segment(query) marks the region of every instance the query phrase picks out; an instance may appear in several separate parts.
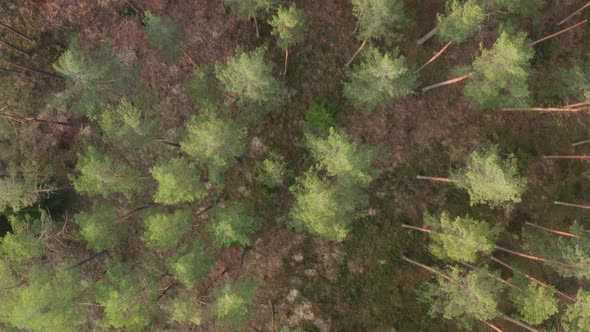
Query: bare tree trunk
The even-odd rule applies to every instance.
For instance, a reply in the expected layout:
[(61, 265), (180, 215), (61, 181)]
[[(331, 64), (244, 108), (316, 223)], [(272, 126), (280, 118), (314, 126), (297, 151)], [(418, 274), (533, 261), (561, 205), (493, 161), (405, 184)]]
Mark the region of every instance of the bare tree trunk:
[(358, 50), (357, 50), (346, 64), (345, 67), (349, 67), (350, 65), (357, 56), (365, 46), (368, 41), (368, 39), (365, 39), (362, 43)]
[[(505, 280), (490, 273), (488, 273), (486, 272), (487, 275), (512, 288), (521, 291), (525, 291), (520, 287), (515, 285)], [(465, 262), (459, 262), (462, 264), (472, 269), (477, 271), (481, 271), (481, 269), (477, 268), (477, 267)]]
[(149, 204), (144, 206), (136, 208), (127, 212), (120, 216), (116, 219), (115, 223), (118, 223), (127, 219), (136, 213), (143, 210), (147, 209), (152, 206)]
[(408, 258), (405, 256), (403, 256), (402, 259), (408, 262), (418, 266), (441, 277), (449, 281), (454, 282), (456, 282), (454, 280), (445, 274), (431, 267)]
[(405, 228), (416, 230), (423, 232), (429, 233), (433, 231), (430, 229), (425, 228), (421, 228), (419, 227), (406, 224), (402, 224), (402, 227)]
[(525, 222), (526, 225), (539, 229), (550, 232), (556, 234), (560, 235), (565, 236), (576, 238), (580, 238), (581, 237), (577, 235), (572, 233), (556, 230), (552, 229), (529, 222)]
[(420, 72), (423, 69), (428, 65), (433, 62), (445, 52), (450, 45), (452, 45), (452, 42), (449, 42), (439, 51), (429, 60), (419, 68), (416, 71), (416, 73)]
[(427, 180), (439, 182), (454, 183), (455, 183), (458, 181), (447, 178), (437, 177), (423, 176), (419, 175), (415, 177), (418, 179)]
[(499, 246), (495, 246), (495, 249), (498, 250), (506, 252), (514, 255), (533, 260), (549, 263), (563, 266), (572, 267), (571, 265), (558, 261), (548, 259), (535, 256), (522, 253), (518, 252)]
[(575, 204), (562, 202), (558, 201), (554, 201), (555, 206), (556, 205), (560, 205), (564, 206), (580, 208), (585, 209), (589, 209), (590, 211), (590, 206), (586, 205)]
[(572, 142), (572, 146), (577, 146), (590, 143), (590, 140), (583, 140), (585, 141), (581, 141), (573, 143)]
[(539, 330), (532, 327), (524, 323), (514, 319), (511, 317), (507, 315), (503, 315), (502, 318), (507, 321), (517, 325), (526, 329), (533, 332), (538, 332)]
[(584, 101), (582, 102), (581, 102), (564, 106), (564, 108), (575, 108), (585, 106), (590, 106), (590, 102), (588, 101)]
[(257, 19), (254, 15), (253, 18), (255, 24), (256, 34), (257, 38), (260, 38), (259, 28)]
[(523, 111), (544, 112), (578, 112), (583, 110), (587, 108), (588, 107), (580, 108), (546, 108), (534, 107), (532, 108), (502, 108), (501, 111)]
[(0, 113), (0, 116), (17, 121), (22, 122), (27, 121), (34, 122), (51, 124), (65, 126), (71, 127), (72, 126), (68, 123), (59, 121), (47, 120), (30, 117), (23, 117), (4, 113)]
[(585, 160), (590, 159), (590, 155), (551, 155), (549, 156), (543, 156), (544, 159), (578, 159)]
[(285, 59), (284, 70), (283, 75), (286, 76), (287, 72), (287, 68), (288, 62), (289, 50), (287, 45), (285, 52)]
[(66, 79), (62, 76), (44, 71), (39, 69), (32, 68), (20, 65), (8, 59), (4, 58), (0, 58), (0, 60), (5, 62), (15, 67), (28, 71), (33, 72), (47, 76), (64, 80)]
[(587, 4), (582, 7), (578, 9), (568, 16), (556, 24), (558, 25), (558, 26), (563, 24), (571, 19), (571, 18), (585, 9), (590, 6), (590, 2), (587, 3)]
[(4, 23), (0, 22), (0, 26), (1, 26), (15, 33), (25, 39), (29, 41), (30, 41), (34, 40), (32, 38), (28, 36), (23, 33), (22, 33), (8, 25)]
[(89, 257), (79, 262), (75, 265), (72, 267), (79, 267), (95, 259), (103, 256), (106, 255), (106, 251), (104, 250), (100, 252), (92, 255)]
[(424, 43), (436, 34), (441, 29), (439, 28), (441, 27), (437, 26), (430, 31), (424, 36), (417, 41), (417, 45), (421, 45)]
[(558, 32), (542, 38), (535, 41), (529, 44), (531, 47), (541, 42), (548, 40), (573, 29), (586, 23), (587, 23), (588, 20), (586, 19), (574, 25), (564, 29)]
[(481, 321), (489, 327), (493, 329), (494, 331), (499, 332), (504, 332), (503, 330), (487, 321)]
[(426, 92), (433, 89), (443, 86), (449, 85), (451, 84), (458, 83), (467, 79), (475, 73), (473, 72), (470, 73), (465, 75), (457, 78), (452, 79), (442, 82), (428, 86), (422, 89), (422, 92)]
[(508, 264), (500, 260), (493, 256), (490, 256), (490, 259), (506, 267), (514, 272), (515, 272), (522, 275), (528, 279), (539, 284), (540, 285), (548, 289), (549, 289), (559, 295), (572, 302), (576, 302), (576, 299), (556, 289), (552, 286), (541, 281), (529, 275), (514, 268)]
[(20, 53), (28, 57), (30, 56), (30, 54), (24, 50), (8, 42), (1, 40), (0, 39), (0, 43), (1, 43), (6, 46), (7, 46), (12, 49), (15, 50)]
[(178, 143), (172, 142), (162, 139), (157, 139), (157, 141), (167, 145), (179, 148), (182, 146)]

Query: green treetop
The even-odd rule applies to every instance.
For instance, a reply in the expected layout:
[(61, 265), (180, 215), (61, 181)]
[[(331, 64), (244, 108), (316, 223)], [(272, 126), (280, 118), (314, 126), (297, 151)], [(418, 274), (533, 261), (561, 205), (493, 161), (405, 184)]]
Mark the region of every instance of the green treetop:
[(484, 221), (477, 220), (468, 216), (451, 219), (445, 211), (438, 218), (427, 213), (424, 214), (424, 224), (432, 230), (429, 234), (432, 242), (429, 246), (431, 253), (436, 257), (440, 259), (450, 259), (459, 261), (472, 263), (477, 260), (478, 254), (489, 255), (495, 249), (495, 238), (499, 235), (500, 229), (496, 227), (492, 227)]
[(204, 245), (198, 240), (193, 240), (189, 250), (173, 261), (170, 267), (171, 271), (175, 274), (180, 282), (188, 288), (191, 288), (198, 284), (210, 271), (214, 264), (214, 262), (205, 250)]
[(161, 163), (151, 169), (151, 173), (153, 177), (158, 183), (158, 189), (154, 197), (154, 202), (166, 204), (189, 203), (203, 199), (207, 194), (204, 183), (201, 182), (199, 172), (191, 163), (182, 158), (175, 158)]
[(265, 47), (260, 47), (255, 50), (250, 52), (244, 52), (240, 51), (228, 60), (226, 64), (216, 66), (216, 75), (224, 91), (230, 94), (237, 99), (237, 104), (247, 110), (252, 115), (261, 114), (273, 111), (278, 111), (286, 102), (290, 94), (284, 83), (275, 78), (272, 74), (272, 66), (264, 60), (265, 51)]
[(0, 253), (9, 261), (13, 263), (18, 270), (21, 270), (31, 262), (33, 258), (41, 256), (45, 247), (41, 238), (42, 234), (51, 234), (52, 222), (48, 213), (40, 208), (38, 213), (33, 212), (24, 214), (22, 213), (9, 216), (9, 220), (12, 232), (7, 232), (0, 240)]
[(11, 209), (16, 212), (23, 208), (28, 207), (36, 203), (39, 198), (39, 194), (37, 191), (37, 184), (33, 181), (16, 176), (13, 174), (9, 174), (8, 176), (0, 179), (0, 211), (4, 211), (7, 209)]
[(202, 312), (200, 308), (201, 305), (198, 298), (185, 292), (182, 292), (164, 305), (164, 309), (170, 316), (170, 320), (182, 324), (190, 324), (201, 325), (202, 317)]
[(430, 282), (425, 284), (420, 290), (418, 299), (422, 302), (430, 304), (429, 313), (430, 317), (437, 317), (441, 314), (443, 318), (450, 320), (455, 320), (460, 327), (466, 329), (471, 329), (474, 322), (478, 320), (483, 321), (493, 319), (501, 315), (497, 308), (498, 298), (502, 285), (489, 275), (487, 269), (474, 270), (466, 272), (456, 267), (451, 267), (446, 271), (452, 282), (440, 276), (437, 276), (436, 282)]
[(522, 291), (511, 288), (510, 291), (510, 297), (515, 306), (518, 313), (518, 317), (528, 324), (539, 325), (558, 312), (558, 301), (553, 292), (545, 287), (531, 281), (528, 281)]
[(284, 75), (286, 74), (288, 57), (288, 53), (289, 47), (303, 42), (305, 32), (308, 28), (307, 23), (308, 15), (302, 10), (297, 8), (293, 2), (289, 8), (279, 7), (277, 14), (268, 22), (273, 28), (272, 34), (278, 37), (277, 43), (280, 48), (286, 51)]
[[(70, 44), (68, 50), (62, 54), (54, 65), (55, 70), (66, 78), (66, 90), (57, 95), (57, 101), (65, 106), (70, 110), (83, 115), (94, 116), (105, 104), (109, 98), (108, 94), (114, 86), (118, 88), (124, 87), (127, 80), (128, 71), (123, 68), (117, 58), (110, 53), (110, 45), (91, 51), (83, 48), (77, 40), (73, 39)], [(106, 88), (110, 85), (111, 89)]]
[(126, 223), (117, 223), (117, 211), (114, 206), (98, 202), (94, 202), (92, 209), (88, 211), (81, 212), (75, 215), (75, 219), (80, 228), (80, 233), (87, 242), (89, 247), (97, 251), (113, 248), (123, 242), (126, 237)]
[(534, 55), (534, 50), (530, 47), (525, 34), (521, 33), (512, 36), (505, 32), (502, 32), (491, 50), (482, 49), (482, 53), (473, 63), (474, 74), (468, 80), (464, 89), (464, 94), (472, 108), (478, 110), (488, 110), (503, 107), (526, 107), (529, 103), (531, 98), (528, 83), (531, 72), (530, 62)]
[[(407, 21), (403, 1), (397, 0), (352, 0), (353, 10), (353, 14), (357, 17), (359, 26), (359, 39), (363, 40), (374, 39), (378, 39), (387, 34), (392, 35), (393, 31), (399, 31), (401, 25)], [(395, 36), (398, 34), (393, 34)]]
[(216, 207), (211, 214), (211, 221), (209, 225), (209, 230), (213, 238), (214, 242), (223, 247), (227, 247), (235, 245), (239, 245), (244, 246), (250, 244), (250, 236), (258, 230), (261, 224), (259, 219), (256, 216), (252, 208), (242, 203), (236, 202), (228, 204), (226, 207)]
[(245, 149), (246, 130), (233, 120), (222, 119), (212, 112), (207, 113), (197, 117), (190, 118), (187, 124), (187, 133), (180, 143), (182, 151), (191, 157), (198, 163), (208, 167), (209, 177), (216, 181), (220, 180), (221, 175), (234, 163), (234, 158), (242, 155)]
[(468, 191), (470, 197), (471, 205), (483, 203), (493, 206), (505, 207), (521, 201), (521, 197), (526, 189), (526, 178), (521, 177), (518, 173), (515, 158), (511, 155), (502, 160), (499, 155), (497, 145), (487, 146), (475, 151), (469, 156), (466, 167), (462, 170), (457, 171), (452, 174), (451, 178), (456, 181), (456, 185)]
[(158, 49), (160, 55), (167, 63), (172, 64), (176, 63), (182, 54), (182, 45), (184, 41), (179, 28), (175, 22), (159, 16), (154, 15), (149, 11), (144, 12), (143, 24), (150, 44)]
[(148, 216), (144, 224), (146, 230), (142, 238), (147, 244), (147, 246), (158, 250), (166, 250), (176, 246), (182, 237), (190, 228), (194, 219), (190, 210), (178, 210), (173, 213), (159, 213)]
[(119, 105), (116, 107), (110, 105), (106, 107), (105, 111), (99, 116), (99, 123), (101, 128), (104, 133), (114, 144), (123, 146), (129, 150), (134, 150), (150, 143), (155, 139), (155, 134), (157, 131), (157, 123), (154, 121), (146, 120), (143, 112), (126, 99), (122, 99)]
[(557, 251), (554, 257), (567, 264), (552, 264), (552, 265), (562, 277), (568, 278), (572, 277), (590, 279), (590, 236), (581, 225), (576, 222), (570, 227), (570, 232), (578, 237), (560, 237), (557, 242)]
[(440, 39), (445, 42), (450, 41), (457, 44), (461, 43), (476, 33), (478, 30), (485, 17), (485, 9), (475, 0), (469, 0), (465, 2), (457, 0), (448, 0), (446, 4), (446, 15), (437, 14), (437, 26), (439, 30), (438, 34)]
[(236, 13), (238, 17), (249, 19), (251, 18), (254, 19), (256, 27), (256, 33), (259, 38), (259, 31), (257, 19), (262, 14), (266, 12), (271, 8), (272, 4), (272, 0), (223, 0), (227, 5), (231, 6)]
[(283, 185), (286, 177), (287, 168), (283, 157), (279, 155), (274, 153), (270, 153), (268, 157), (257, 165), (257, 173), (256, 178), (265, 186), (269, 188), (275, 188)]
[(128, 198), (143, 188), (144, 182), (140, 173), (122, 162), (113, 160), (110, 156), (101, 153), (91, 145), (86, 145), (84, 153), (78, 155), (78, 159), (77, 168), (81, 173), (79, 177), (73, 179), (74, 187), (78, 192), (93, 195), (101, 195), (106, 198), (111, 192), (120, 193)]
[(94, 290), (94, 294), (98, 303), (104, 307), (104, 317), (100, 323), (104, 328), (115, 328), (119, 329), (124, 327), (128, 332), (142, 331), (154, 318), (152, 314), (158, 293), (158, 288), (156, 283), (149, 276), (135, 273), (131, 271), (128, 266), (123, 263), (107, 265), (106, 277), (98, 281)]
[(568, 305), (567, 311), (565, 313), (562, 318), (562, 324), (564, 331), (568, 332), (589, 331), (590, 329), (590, 292), (579, 289), (576, 297), (577, 301), (575, 303)]
[(228, 282), (214, 293), (216, 298), (213, 309), (220, 325), (235, 327), (244, 327), (251, 316), (253, 311), (252, 302), (256, 292), (256, 287), (253, 282), (247, 279), (236, 282), (233, 286), (231, 282)]
[(353, 106), (361, 109), (369, 113), (378, 107), (392, 102), (398, 98), (409, 94), (417, 85), (417, 75), (415, 71), (409, 67), (404, 56), (399, 56), (397, 51), (391, 54), (386, 53), (382, 54), (376, 47), (369, 47), (363, 54), (360, 64), (355, 66), (347, 72), (348, 81), (344, 83), (343, 93), (345, 97)]

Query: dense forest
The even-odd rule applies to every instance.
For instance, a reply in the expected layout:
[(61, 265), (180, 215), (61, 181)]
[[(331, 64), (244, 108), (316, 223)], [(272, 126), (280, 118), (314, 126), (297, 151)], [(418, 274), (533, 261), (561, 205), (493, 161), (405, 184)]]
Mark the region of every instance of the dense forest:
[(590, 23), (590, 2), (576, 0), (0, 0), (0, 330), (5, 331), (564, 331), (590, 331), (590, 125)]

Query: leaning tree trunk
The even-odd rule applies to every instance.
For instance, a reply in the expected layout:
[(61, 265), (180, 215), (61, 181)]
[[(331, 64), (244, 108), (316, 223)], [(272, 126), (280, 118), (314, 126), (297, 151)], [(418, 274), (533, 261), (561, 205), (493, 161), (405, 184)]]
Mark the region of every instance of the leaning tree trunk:
[(440, 29), (440, 28), (441, 27), (437, 26), (430, 31), (424, 36), (417, 41), (417, 45), (421, 45), (434, 36)]
[(568, 16), (559, 22), (558, 23), (557, 25), (561, 25), (568, 21), (577, 14), (584, 10), (585, 9), (590, 6), (590, 2), (589, 2), (582, 7), (578, 9)]
[(586, 209), (590, 210), (590, 206), (586, 205), (576, 204), (562, 202), (558, 201), (554, 201), (555, 206), (556, 205), (560, 205), (564, 206), (573, 207), (579, 208)]
[(257, 38), (260, 38), (259, 28), (257, 19), (254, 15), (253, 18), (255, 25), (256, 34)]
[(437, 177), (423, 176), (419, 175), (415, 177), (418, 179), (427, 180), (438, 182), (455, 183), (458, 181), (449, 178)]
[(475, 74), (475, 71), (470, 73), (463, 76), (438, 83), (428, 86), (422, 89), (422, 92), (426, 92), (433, 89), (444, 86), (461, 82), (467, 79), (471, 76)]
[(0, 43), (28, 57), (31, 55), (26, 51), (8, 42), (1, 40), (0, 39)]
[(29, 41), (30, 41), (34, 40), (30, 37), (10, 26), (4, 23), (0, 22), (0, 26), (5, 28), (13, 32), (23, 38)]
[(346, 64), (345, 67), (349, 67), (350, 65), (361, 51), (366, 45), (366, 44), (368, 41), (368, 39), (365, 39), (362, 43), (358, 50), (356, 51)]
[(544, 159), (578, 159), (585, 160), (590, 159), (590, 155), (550, 155), (548, 156), (543, 156)]
[(529, 222), (525, 222), (525, 225), (527, 225), (535, 228), (553, 233), (559, 235), (575, 238), (579, 238), (581, 237), (577, 235), (572, 233), (552, 229)]
[(288, 45), (285, 50), (285, 59), (284, 70), (283, 75), (286, 76), (287, 72), (288, 59), (289, 55), (289, 52)]
[(450, 40), (442, 49), (438, 51), (435, 55), (419, 68), (416, 71), (416, 73), (420, 72), (423, 69), (428, 65), (433, 62), (439, 57), (446, 51), (448, 47), (452, 45), (452, 43)]
[(23, 117), (15, 115), (3, 113), (0, 113), (0, 116), (17, 121), (22, 122), (26, 121), (33, 122), (51, 124), (71, 127), (70, 123), (65, 122), (50, 120), (41, 119), (30, 117)]
[(531, 47), (541, 42), (548, 40), (573, 29), (586, 23), (587, 23), (588, 20), (586, 19), (574, 25), (564, 29), (558, 32), (545, 37), (539, 39), (529, 44)]
[(46, 76), (63, 80), (65, 80), (66, 79), (62, 76), (44, 71), (39, 69), (33, 68), (28, 67), (20, 65), (6, 58), (0, 58), (0, 60), (13, 66), (24, 70), (37, 73)]

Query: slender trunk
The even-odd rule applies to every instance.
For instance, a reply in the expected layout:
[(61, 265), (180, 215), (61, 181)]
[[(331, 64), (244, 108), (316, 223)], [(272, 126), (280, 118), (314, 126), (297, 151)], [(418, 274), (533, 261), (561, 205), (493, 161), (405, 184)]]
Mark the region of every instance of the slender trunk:
[(584, 10), (585, 9), (590, 6), (590, 2), (589, 2), (583, 6), (575, 11), (571, 14), (556, 24), (558, 25), (558, 26), (563, 24), (568, 21), (577, 14)]
[(21, 75), (25, 75), (24, 73), (16, 70), (4, 68), (0, 68), (0, 70), (12, 73), (15, 73)]
[(350, 65), (361, 51), (366, 45), (366, 44), (368, 41), (368, 39), (365, 39), (362, 43), (358, 50), (357, 50), (346, 64), (345, 66), (346, 68), (350, 66)]
[(439, 31), (440, 27), (438, 26), (437, 26), (430, 31), (424, 36), (417, 41), (417, 45), (421, 45), (431, 38), (432, 37)]
[[(512, 288), (521, 291), (525, 291), (520, 287), (515, 285), (505, 280), (490, 273), (486, 272), (487, 275)], [(481, 269), (477, 268), (477, 267), (465, 262), (459, 262), (462, 264), (472, 269), (477, 271), (481, 271)]]
[(32, 191), (35, 193), (51, 193), (56, 191), (60, 191), (60, 190), (72, 188), (72, 185), (68, 184), (67, 184), (56, 187), (49, 188), (43, 189), (39, 189)]
[(590, 143), (590, 140), (583, 140), (585, 141), (581, 141), (573, 143), (572, 146), (577, 146)]
[(408, 258), (405, 256), (403, 256), (402, 259), (410, 263), (420, 267), (441, 277), (449, 281), (454, 282), (456, 282), (454, 280), (445, 274), (431, 267)]
[(126, 0), (125, 1), (130, 7), (131, 8), (138, 14), (139, 14), (139, 12), (136, 8), (130, 1)]
[(562, 262), (548, 259), (535, 256), (522, 253), (518, 252), (499, 246), (495, 246), (495, 249), (498, 250), (502, 251), (518, 256), (529, 259), (543, 262), (553, 264), (569, 267), (573, 267), (572, 266)]
[(489, 327), (493, 329), (494, 331), (499, 332), (504, 332), (503, 330), (487, 321), (481, 321)]
[(136, 208), (127, 212), (120, 216), (115, 220), (115, 223), (118, 223), (127, 219), (136, 213), (143, 210), (147, 209), (152, 206), (149, 204), (144, 206)]
[(590, 211), (590, 206), (586, 205), (575, 204), (562, 202), (558, 201), (554, 201), (555, 206), (556, 205), (560, 205), (564, 206), (580, 208), (585, 209), (589, 209)]
[(27, 121), (34, 122), (51, 124), (65, 126), (71, 127), (70, 123), (64, 122), (51, 120), (47, 120), (30, 117), (23, 117), (4, 113), (0, 113), (0, 116), (17, 121), (22, 122)]
[(272, 300), (269, 300), (271, 311), (271, 332), (275, 332), (275, 311), (274, 302), (273, 304)]
[(256, 34), (257, 38), (260, 38), (259, 29), (257, 18), (254, 15), (253, 18), (255, 24)]
[(0, 43), (1, 43), (6, 46), (24, 55), (29, 57), (30, 55), (29, 53), (22, 49), (8, 42), (1, 40), (0, 39)]
[(206, 293), (220, 278), (228, 272), (229, 272), (229, 269), (225, 268), (221, 273), (221, 274), (214, 279), (201, 291), (197, 294), (197, 299), (198, 299)]
[(507, 321), (517, 325), (530, 331), (534, 332), (538, 332), (539, 330), (532, 327), (509, 316), (507, 315), (503, 315), (502, 318)]
[(28, 71), (33, 72), (50, 77), (59, 79), (64, 80), (66, 79), (62, 76), (44, 71), (39, 69), (32, 68), (20, 65), (8, 59), (4, 58), (0, 58), (0, 60), (5, 62), (15, 67)]
[(586, 23), (587, 23), (588, 20), (586, 19), (574, 25), (564, 29), (558, 32), (545, 37), (539, 39), (529, 44), (531, 47), (541, 42), (548, 40), (557, 36), (573, 29)]
[(552, 229), (529, 222), (525, 222), (526, 225), (539, 229), (550, 232), (556, 234), (560, 235), (565, 236), (576, 238), (580, 238), (581, 237), (577, 235), (572, 233), (556, 230)]
[(548, 289), (549, 289), (559, 295), (572, 302), (576, 302), (576, 299), (556, 289), (552, 286), (537, 279), (529, 275), (514, 268), (508, 264), (500, 260), (493, 256), (490, 256), (490, 260), (491, 259), (496, 262), (515, 272), (540, 285)]
[(171, 142), (163, 139), (157, 139), (157, 141), (167, 145), (179, 148), (182, 146), (178, 143)]
[(284, 70), (283, 75), (286, 76), (287, 72), (288, 59), (289, 53), (288, 47), (287, 45), (285, 52), (285, 59)]
[(523, 111), (542, 112), (578, 112), (583, 110), (587, 108), (586, 107), (582, 108), (545, 108), (536, 107), (532, 108), (503, 108), (499, 110), (504, 111)]
[(89, 257), (79, 262), (75, 265), (72, 267), (79, 267), (95, 259), (106, 255), (106, 251), (104, 250), (100, 252), (92, 255)]
[(470, 73), (465, 75), (457, 78), (452, 79), (442, 82), (428, 86), (422, 89), (422, 92), (426, 92), (433, 89), (444, 86), (456, 83), (458, 83), (467, 79), (475, 73), (473, 72)]
[(445, 52), (450, 45), (451, 47), (452, 42), (448, 42), (442, 49), (438, 51), (435, 55), (419, 68), (416, 71), (416, 73), (420, 72), (423, 69), (428, 65), (433, 62)]
[(355, 28), (353, 32), (353, 34), (356, 34), (357, 33), (360, 26), (360, 22), (358, 19), (355, 27)]
[(400, 225), (404, 228), (406, 228), (415, 230), (428, 233), (432, 232), (432, 230), (430, 229), (425, 228), (421, 228), (419, 227), (406, 224), (404, 224)]
[(418, 179), (427, 180), (439, 182), (454, 183), (455, 183), (458, 181), (447, 178), (437, 177), (423, 176), (419, 175), (415, 177)]
[(25, 39), (29, 41), (30, 41), (34, 40), (30, 37), (22, 33), (8, 25), (4, 23), (0, 22), (0, 26), (4, 27), (4, 28), (8, 29), (13, 32)]
[(543, 156), (544, 159), (579, 159), (583, 160), (590, 159), (590, 155), (551, 155), (549, 156)]
[(163, 297), (164, 297), (167, 292), (179, 283), (173, 281), (161, 292), (156, 300), (156, 302), (158, 301)]
[(181, 49), (181, 50), (183, 53), (189, 60), (194, 66), (198, 67), (198, 65), (192, 57), (182, 48)]
[(581, 102), (564, 106), (564, 108), (575, 108), (585, 106), (590, 106), (590, 102), (588, 101), (584, 101), (582, 102)]

